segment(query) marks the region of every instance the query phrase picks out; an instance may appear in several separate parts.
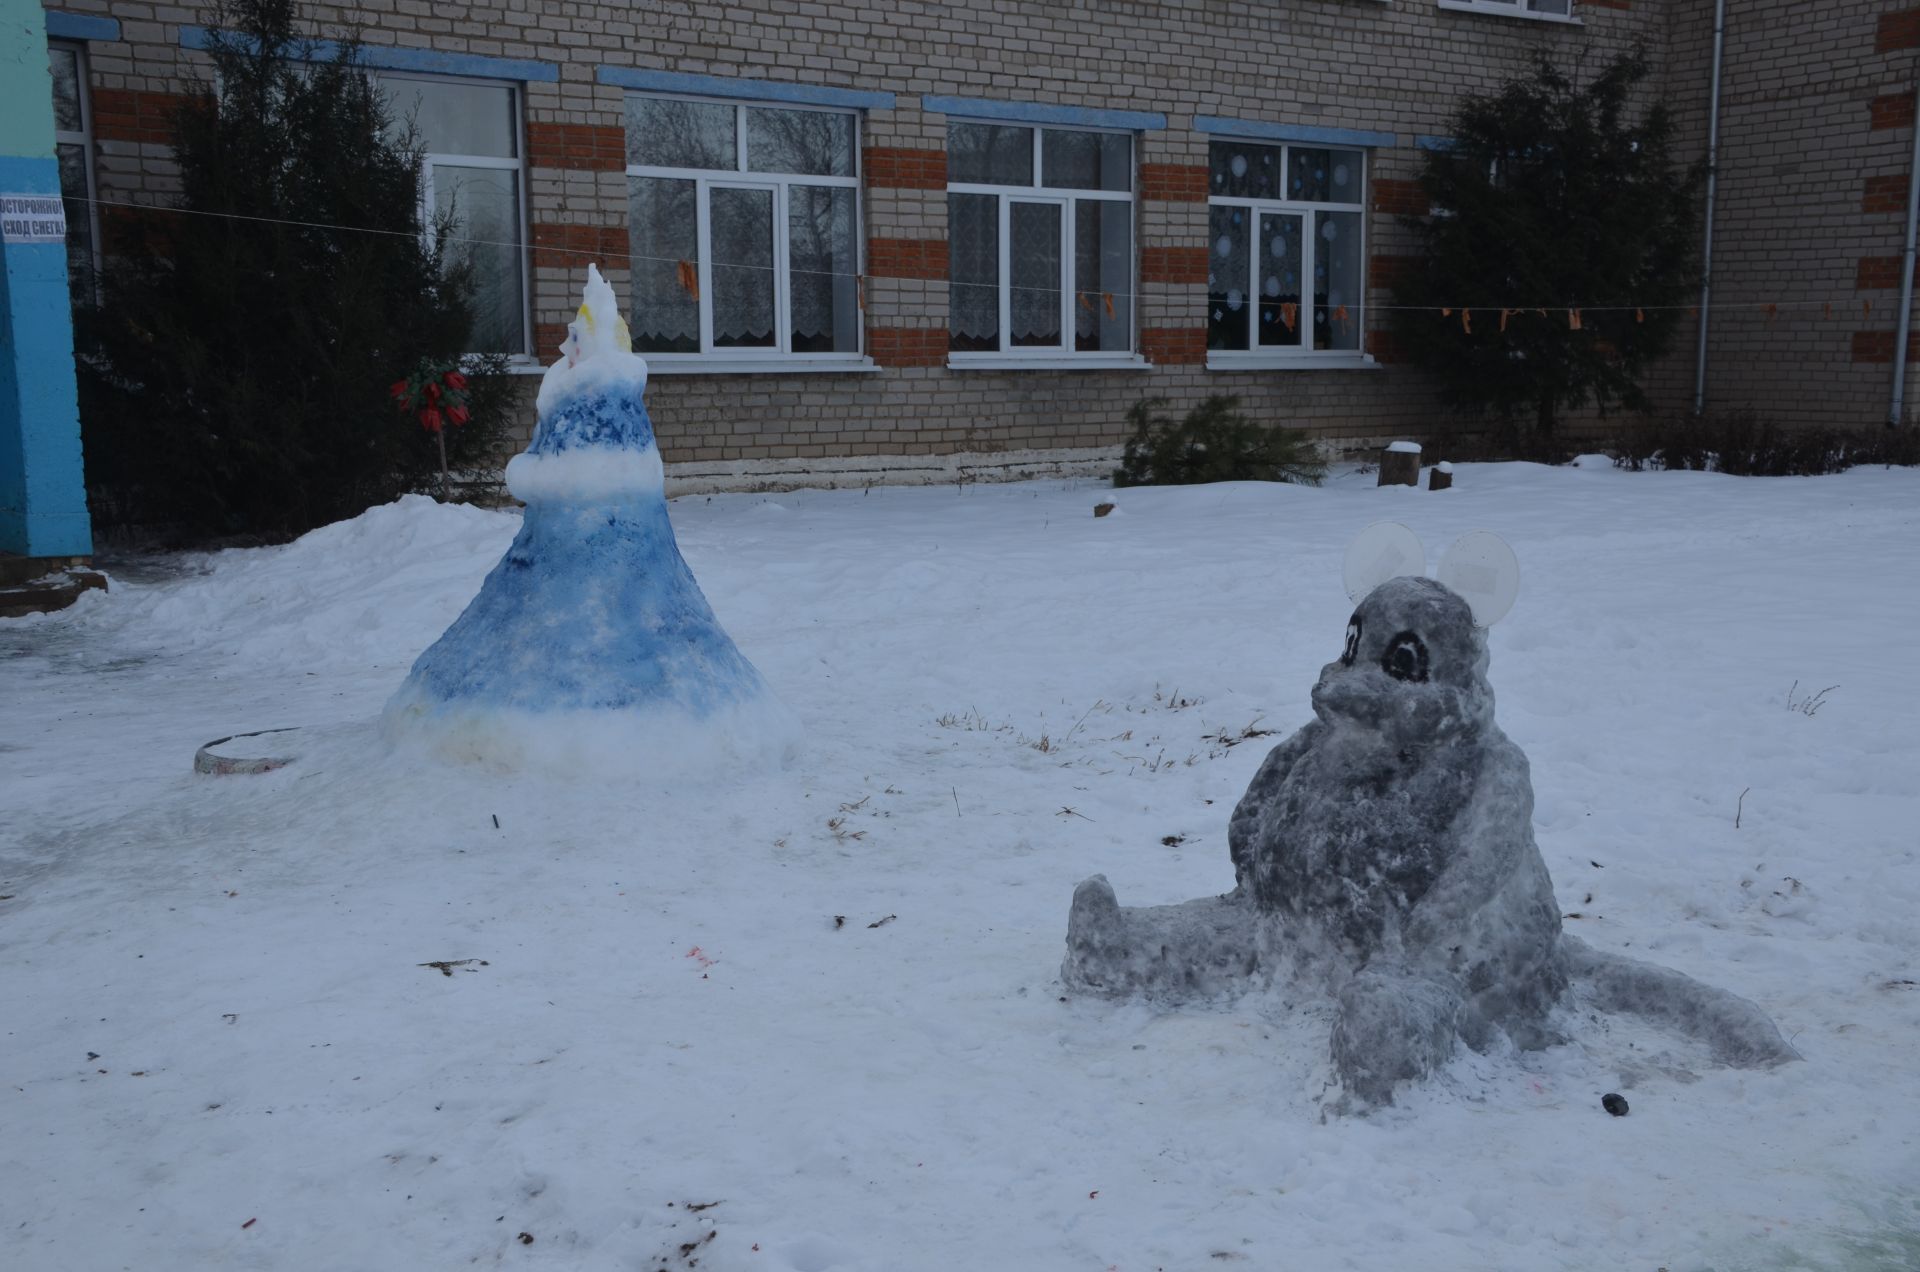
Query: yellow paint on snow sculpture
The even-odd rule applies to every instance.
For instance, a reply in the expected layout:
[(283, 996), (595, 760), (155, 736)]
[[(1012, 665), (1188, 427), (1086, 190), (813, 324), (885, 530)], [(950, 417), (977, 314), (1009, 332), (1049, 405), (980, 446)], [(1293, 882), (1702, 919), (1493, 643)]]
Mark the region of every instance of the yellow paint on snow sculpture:
[[(616, 298), (611, 287), (599, 273), (597, 266), (590, 264), (582, 304), (578, 309), (575, 321), (569, 324), (568, 336), (560, 348), (570, 366), (595, 353), (632, 353), (630, 330), (620, 314)], [(603, 318), (602, 314), (611, 316), (610, 326)]]

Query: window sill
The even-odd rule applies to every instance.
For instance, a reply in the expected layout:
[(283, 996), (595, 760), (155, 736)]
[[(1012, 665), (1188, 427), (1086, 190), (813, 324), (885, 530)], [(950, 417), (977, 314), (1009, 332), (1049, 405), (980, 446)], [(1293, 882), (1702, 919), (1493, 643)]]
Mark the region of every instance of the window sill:
[(647, 364), (650, 375), (708, 375), (837, 373), (846, 374), (878, 373), (882, 368), (867, 357), (763, 358), (719, 358), (702, 356), (641, 354)]
[(1150, 369), (1150, 363), (1136, 354), (1065, 355), (950, 354), (946, 363), (950, 370), (1009, 370), (1142, 371)]
[(1513, 4), (1483, 3), (1478, 0), (1435, 0), (1439, 9), (1481, 14), (1518, 20), (1584, 26), (1583, 20), (1571, 13), (1565, 15), (1535, 12), (1523, 9)]
[(1321, 351), (1290, 355), (1210, 353), (1206, 364), (1208, 371), (1286, 371), (1309, 370), (1377, 370), (1381, 366), (1371, 355), (1342, 351)]

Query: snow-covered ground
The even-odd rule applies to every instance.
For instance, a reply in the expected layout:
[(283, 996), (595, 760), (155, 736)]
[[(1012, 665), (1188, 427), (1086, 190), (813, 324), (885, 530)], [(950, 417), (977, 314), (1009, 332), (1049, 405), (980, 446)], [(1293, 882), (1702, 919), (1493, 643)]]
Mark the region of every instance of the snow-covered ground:
[[(1321, 490), (1259, 485), (1128, 491), (1098, 520), (1089, 483), (711, 497), (673, 505), (683, 549), (724, 624), (809, 730), (794, 768), (696, 787), (522, 778), (396, 763), (369, 724), (415, 657), (458, 614), (513, 534), (514, 516), (406, 499), (282, 548), (221, 553), (52, 616), (0, 624), (0, 1265), (24, 1270), (551, 1268), (741, 1272), (1258, 1269), (1891, 1269), (1920, 1265), (1920, 470), (1868, 470), (1810, 480), (1629, 473), (1588, 465), (1461, 465), (1451, 493), (1379, 488), (1349, 471)], [(1431, 556), (1474, 527), (1506, 535), (1525, 571), (1520, 603), (1490, 636), (1500, 724), (1532, 759), (1538, 837), (1571, 931), (1754, 998), (1806, 1058), (1768, 1073), (1713, 1069), (1683, 1044), (1621, 1018), (1563, 1020), (1575, 1042), (1524, 1058), (1470, 1056), (1371, 1117), (1329, 1116), (1328, 1008), (1308, 987), (1179, 1011), (1061, 996), (1058, 972), (1073, 885), (1105, 872), (1127, 905), (1179, 901), (1230, 887), (1226, 817), (1268, 747), (1309, 718), (1307, 692), (1344, 637), (1343, 549), (1379, 518), (1411, 524)], [(211, 737), (299, 724), (301, 761), (267, 776), (195, 777), (192, 752)]]

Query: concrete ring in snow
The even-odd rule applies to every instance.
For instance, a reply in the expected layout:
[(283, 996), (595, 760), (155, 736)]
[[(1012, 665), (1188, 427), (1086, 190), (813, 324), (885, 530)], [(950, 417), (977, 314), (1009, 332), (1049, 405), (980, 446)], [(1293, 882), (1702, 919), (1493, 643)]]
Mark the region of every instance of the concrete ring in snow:
[(227, 736), (208, 742), (197, 750), (193, 762), (194, 772), (211, 775), (258, 774), (272, 771), (290, 764), (298, 757), (294, 755), (267, 755), (259, 753), (263, 748), (248, 746), (232, 747), (225, 745), (246, 739), (298, 730), (291, 726)]

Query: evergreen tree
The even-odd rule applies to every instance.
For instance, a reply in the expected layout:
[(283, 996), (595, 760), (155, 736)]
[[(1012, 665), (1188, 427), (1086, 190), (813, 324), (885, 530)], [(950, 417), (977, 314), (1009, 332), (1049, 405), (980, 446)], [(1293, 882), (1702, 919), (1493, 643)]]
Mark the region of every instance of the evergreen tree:
[[(447, 250), (448, 222), (421, 229), (422, 155), (404, 120), (397, 125), (349, 39), (328, 56), (296, 34), (294, 0), (232, 0), (216, 13), (212, 81), (193, 86), (173, 120), (181, 189), (176, 211), (143, 211), (126, 217), (128, 236), (109, 263), (100, 309), (82, 315), (82, 413), (89, 481), (97, 517), (111, 523), (170, 523), (197, 534), (289, 536), (431, 484), (440, 467), (436, 439), (395, 409), (390, 387), (426, 367), (455, 365), (471, 328), (469, 267)], [(503, 432), (511, 402), (506, 377), (472, 377), (468, 423), (446, 437), (455, 465), (491, 452)]]
[(1398, 334), (1411, 359), (1438, 376), (1444, 405), (1457, 412), (1512, 422), (1532, 416), (1535, 445), (1549, 448), (1557, 414), (1593, 404), (1604, 414), (1613, 408), (1648, 409), (1640, 376), (1670, 344), (1693, 283), (1694, 196), (1701, 173), (1679, 170), (1669, 154), (1672, 120), (1660, 101), (1636, 110), (1636, 91), (1649, 73), (1644, 50), (1618, 55), (1583, 86), (1543, 58), (1529, 75), (1461, 104), (1452, 123), (1452, 147), (1430, 153), (1420, 181), (1434, 215), (1408, 221), (1420, 239), (1424, 261), (1395, 288)]

